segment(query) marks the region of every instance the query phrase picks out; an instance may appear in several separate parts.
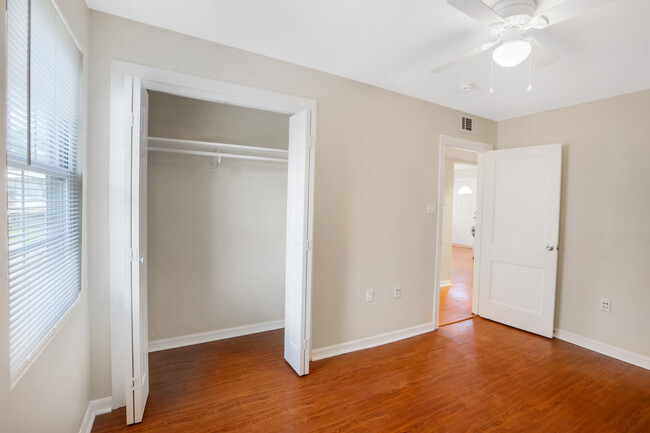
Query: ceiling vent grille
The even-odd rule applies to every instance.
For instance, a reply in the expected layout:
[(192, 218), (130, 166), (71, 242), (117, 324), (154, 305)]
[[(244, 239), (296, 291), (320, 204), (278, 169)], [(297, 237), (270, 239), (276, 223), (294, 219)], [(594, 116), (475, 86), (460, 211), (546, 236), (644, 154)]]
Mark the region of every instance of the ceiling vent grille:
[(464, 131), (472, 133), (476, 133), (476, 122), (474, 118), (463, 116), (461, 116), (461, 129)]

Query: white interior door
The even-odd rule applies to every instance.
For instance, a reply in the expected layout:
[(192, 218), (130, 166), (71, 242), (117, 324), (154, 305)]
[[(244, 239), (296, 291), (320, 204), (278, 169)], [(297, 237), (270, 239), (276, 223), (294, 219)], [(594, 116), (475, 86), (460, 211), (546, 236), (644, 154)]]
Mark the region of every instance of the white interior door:
[(309, 373), (309, 336), (307, 332), (307, 310), (308, 306), (306, 285), (308, 276), (307, 267), (311, 246), (308, 237), (309, 177), (310, 145), (310, 113), (306, 110), (293, 115), (290, 119), (288, 170), (287, 217), (286, 259), (284, 354), (286, 360), (299, 376)]
[(479, 303), (478, 312), (480, 316), (528, 331), (552, 338), (554, 321), (558, 251), (562, 148), (561, 144), (548, 145), (484, 152), (482, 233), (481, 238)]
[(473, 245), (473, 238), (471, 230), (475, 223), (476, 203), (477, 179), (460, 179), (454, 181), (453, 221), (452, 239), (452, 243), (470, 247)]
[(142, 421), (149, 390), (148, 332), (147, 295), (147, 179), (148, 93), (142, 86), (140, 79), (134, 78), (132, 82), (132, 129), (131, 133), (132, 151), (132, 238), (132, 279), (131, 302), (132, 330), (132, 361), (131, 376), (128, 380), (127, 393), (127, 424), (138, 423)]

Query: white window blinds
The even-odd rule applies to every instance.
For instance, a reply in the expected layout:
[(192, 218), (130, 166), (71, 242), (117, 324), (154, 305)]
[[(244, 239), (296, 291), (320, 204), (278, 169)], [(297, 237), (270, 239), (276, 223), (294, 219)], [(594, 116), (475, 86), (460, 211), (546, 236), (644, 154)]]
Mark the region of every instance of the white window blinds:
[(9, 271), (10, 366), (12, 382), (19, 378), (56, 326), (79, 296), (81, 284), (81, 176), (76, 155), (82, 132), (82, 99), (83, 65), (82, 56), (51, 0), (7, 0), (7, 176)]

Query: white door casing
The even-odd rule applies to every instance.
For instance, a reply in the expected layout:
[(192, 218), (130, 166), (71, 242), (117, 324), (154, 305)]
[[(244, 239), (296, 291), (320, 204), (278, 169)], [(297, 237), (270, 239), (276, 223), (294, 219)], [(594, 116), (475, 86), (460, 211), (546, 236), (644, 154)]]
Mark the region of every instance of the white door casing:
[[(309, 149), (304, 150), (309, 161), (305, 171), (308, 197), (304, 208), (308, 240), (312, 239), (313, 225), (315, 147), (317, 100), (270, 91), (118, 60), (111, 60), (110, 144), (109, 149), (109, 261), (111, 380), (113, 410), (130, 404), (128, 416), (135, 420), (132, 386), (134, 353), (134, 338), (141, 340), (147, 337), (146, 328), (139, 328), (145, 333), (135, 332), (133, 315), (147, 305), (141, 302), (135, 309), (133, 296), (134, 284), (134, 266), (129, 254), (133, 249), (133, 189), (140, 179), (133, 174), (133, 132), (128, 120), (133, 110), (133, 77), (137, 77), (146, 89), (168, 93), (184, 97), (253, 108), (292, 115), (307, 109), (310, 123), (306, 130), (310, 132)], [(299, 328), (304, 337), (303, 372), (308, 373), (311, 327), (311, 299), (312, 249), (308, 249), (303, 269), (305, 281), (300, 311), (297, 315), (304, 321)], [(141, 321), (146, 326), (146, 317)]]
[(131, 240), (132, 262), (132, 281), (131, 304), (132, 326), (132, 375), (127, 386), (127, 424), (138, 423), (142, 421), (149, 390), (148, 333), (147, 289), (147, 171), (148, 103), (148, 95), (139, 78), (132, 78), (132, 114), (130, 120), (132, 131), (132, 177), (138, 181), (132, 181), (132, 220), (131, 224), (132, 236)]
[(307, 270), (308, 256), (311, 252), (311, 243), (309, 239), (308, 220), (306, 210), (309, 206), (309, 190), (310, 132), (310, 114), (308, 110), (304, 110), (290, 117), (288, 172), (287, 215), (285, 305), (284, 357), (298, 375), (309, 374), (309, 344), (305, 317), (308, 304), (305, 287), (307, 283)]
[(551, 338), (553, 334), (558, 254), (562, 150), (562, 144), (546, 145), (485, 152), (483, 158), (483, 199), (479, 304), (479, 316)]

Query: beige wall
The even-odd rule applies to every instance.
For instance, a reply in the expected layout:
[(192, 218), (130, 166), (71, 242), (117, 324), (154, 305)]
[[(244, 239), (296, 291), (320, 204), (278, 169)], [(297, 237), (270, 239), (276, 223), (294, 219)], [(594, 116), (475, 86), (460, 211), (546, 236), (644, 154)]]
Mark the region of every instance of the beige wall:
[[(167, 154), (150, 152), (148, 164), (148, 280), (149, 340), (157, 340), (269, 321), (284, 319), (284, 290), (287, 181), (287, 164), (283, 163), (237, 160), (224, 158), (213, 174), (210, 157)], [(150, 92), (149, 131), (151, 136), (222, 142), (254, 146), (288, 148), (289, 117), (285, 115)]]
[[(108, 261), (108, 164), (110, 59), (118, 59), (318, 100), (318, 135), (316, 144), (313, 297), (313, 349), (432, 321), (436, 231), (435, 215), (426, 215), (426, 202), (436, 202), (439, 134), (467, 137), (459, 128), (459, 112), (349, 80), (235, 49), (91, 11), (90, 120), (90, 141), (89, 168), (94, 174), (89, 196), (89, 235), (92, 242), (89, 270), (91, 281), (91, 320), (94, 398), (110, 395), (110, 371)], [(479, 118), (480, 134), (470, 136), (479, 141), (496, 142), (496, 123)], [(402, 285), (403, 294), (401, 300), (392, 300), (391, 291), (394, 284)], [(365, 290), (376, 288), (375, 302), (365, 303)]]
[(157, 92), (149, 91), (150, 111), (150, 136), (196, 140), (282, 149), (287, 149), (289, 133), (289, 116), (284, 114), (193, 99)]
[[(560, 238), (560, 248), (556, 322), (557, 328), (646, 356), (650, 356), (650, 265), (650, 174), (650, 90), (499, 122), (498, 149), (553, 143), (564, 143)], [(600, 297), (612, 298), (611, 314), (599, 311)]]
[[(75, 432), (79, 430), (88, 404), (90, 387), (90, 369), (87, 296), (88, 288), (86, 277), (82, 289), (81, 302), (77, 304), (70, 316), (12, 390), (10, 386), (8, 355), (9, 350), (8, 333), (8, 299), (6, 295), (7, 279), (7, 259), (6, 192), (5, 175), (0, 177), (0, 189), (3, 195), (0, 217), (0, 271), (2, 275), (3, 294), (0, 298), (0, 431), (10, 433), (33, 433), (37, 432), (60, 433)], [(84, 60), (87, 65), (89, 12), (83, 0), (55, 0), (85, 55)], [(5, 154), (5, 85), (0, 87), (0, 104), (1, 146), (0, 153)], [(5, 8), (1, 7), (0, 16), (0, 45), (5, 47)], [(1, 55), (0, 67), (1, 81), (5, 83), (4, 70), (5, 55)], [(0, 164), (0, 172), (5, 173), (5, 157)]]

